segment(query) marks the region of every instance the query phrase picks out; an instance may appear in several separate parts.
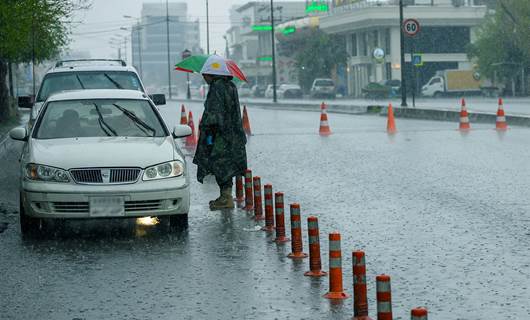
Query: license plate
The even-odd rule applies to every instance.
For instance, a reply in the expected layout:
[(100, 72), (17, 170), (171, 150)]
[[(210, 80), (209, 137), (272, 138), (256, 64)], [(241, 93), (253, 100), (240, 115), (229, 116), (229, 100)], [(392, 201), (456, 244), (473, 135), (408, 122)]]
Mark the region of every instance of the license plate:
[(118, 216), (125, 216), (124, 201), (124, 197), (90, 197), (89, 203), (90, 205), (90, 216), (95, 217)]

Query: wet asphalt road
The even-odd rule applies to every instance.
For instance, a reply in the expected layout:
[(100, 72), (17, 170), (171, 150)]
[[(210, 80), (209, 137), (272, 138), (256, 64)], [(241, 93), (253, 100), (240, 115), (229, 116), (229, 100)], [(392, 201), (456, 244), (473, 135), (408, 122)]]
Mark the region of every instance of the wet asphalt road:
[[(250, 115), (254, 133), (248, 144), (249, 165), (264, 183), (271, 182), (275, 191), (285, 191), (287, 204), (295, 201), (301, 204), (303, 220), (312, 213), (320, 218), (323, 267), (327, 269), (327, 233), (337, 230), (342, 233), (344, 288), (351, 295), (351, 250), (361, 249), (366, 251), (370, 314), (375, 319), (375, 274), (385, 273), (392, 276), (394, 319), (408, 319), (410, 307), (428, 306), (431, 319), (530, 319), (530, 202), (527, 189), (530, 182), (528, 129), (513, 128), (501, 136), (487, 125), (474, 125), (475, 130), (462, 137), (454, 123), (404, 120), (397, 119), (398, 135), (390, 137), (383, 131), (386, 119), (376, 116), (329, 115), (334, 134), (326, 139), (316, 135), (319, 115), (311, 112), (275, 111), (250, 108)], [(18, 230), (17, 205), (17, 158), (20, 145), (9, 140), (0, 146), (0, 222), (9, 223), (0, 236), (0, 319), (350, 319), (352, 315), (352, 298), (335, 305), (320, 296), (328, 290), (328, 278), (317, 280), (304, 278), (308, 260), (297, 263), (285, 257), (291, 245), (277, 246), (265, 232), (251, 232), (255, 224), (246, 213), (239, 210), (212, 213), (207, 210), (207, 202), (216, 196), (217, 188), (214, 183), (192, 184), (192, 203), (189, 230), (172, 234), (160, 227), (141, 227), (130, 221), (98, 221), (67, 223), (45, 238), (22, 239)], [(173, 105), (160, 108), (169, 125), (178, 120), (180, 109)], [(202, 106), (192, 105), (196, 120)], [(307, 252), (306, 225), (304, 221), (304, 248)]]

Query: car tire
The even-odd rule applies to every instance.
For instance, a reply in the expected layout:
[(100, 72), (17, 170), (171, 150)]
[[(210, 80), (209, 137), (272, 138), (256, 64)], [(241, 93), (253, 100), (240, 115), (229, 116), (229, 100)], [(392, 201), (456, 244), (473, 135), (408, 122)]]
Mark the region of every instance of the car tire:
[(169, 221), (170, 229), (173, 230), (180, 230), (187, 229), (188, 227), (188, 215), (187, 213), (185, 214), (181, 214), (173, 215), (169, 216)]
[(438, 98), (443, 97), (443, 94), (440, 92), (435, 92), (433, 95), (434, 98)]
[(34, 218), (27, 215), (26, 215), (24, 207), (22, 203), (22, 200), (20, 200), (19, 212), (21, 232), (23, 236), (29, 236), (34, 235), (39, 232), (42, 219), (38, 218)]

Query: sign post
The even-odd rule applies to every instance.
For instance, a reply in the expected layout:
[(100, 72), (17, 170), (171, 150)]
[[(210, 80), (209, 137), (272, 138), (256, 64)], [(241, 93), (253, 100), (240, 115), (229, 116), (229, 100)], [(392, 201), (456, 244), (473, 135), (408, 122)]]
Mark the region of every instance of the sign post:
[(412, 102), (414, 108), (415, 106), (415, 96), (417, 88), (416, 71), (415, 63), (414, 58), (414, 42), (412, 38), (416, 36), (420, 31), (420, 26), (419, 22), (415, 19), (406, 19), (403, 23), (402, 28), (402, 32), (406, 34), (406, 35), (410, 37), (409, 41), (410, 45), (410, 54), (411, 60), (410, 62), (413, 80), (412, 91)]
[[(190, 84), (189, 74), (190, 73), (186, 72), (187, 91), (187, 95), (186, 95), (188, 100), (191, 99)], [(181, 55), (182, 59), (185, 59), (191, 56), (191, 51), (187, 49), (185, 49), (182, 53)]]

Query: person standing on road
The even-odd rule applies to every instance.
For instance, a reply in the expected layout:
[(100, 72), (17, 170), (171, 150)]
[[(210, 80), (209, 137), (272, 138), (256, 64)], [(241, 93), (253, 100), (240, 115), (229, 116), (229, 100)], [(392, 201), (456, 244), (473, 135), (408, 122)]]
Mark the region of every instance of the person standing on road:
[(211, 211), (232, 208), (234, 204), (232, 193), (233, 176), (243, 176), (247, 167), (246, 147), (246, 136), (242, 124), (240, 107), (237, 89), (232, 81), (232, 77), (224, 62), (221, 58), (213, 61), (203, 69), (202, 76), (210, 88), (204, 105), (205, 109), (199, 127), (199, 139), (193, 163), (197, 165), (197, 180), (203, 184), (204, 177), (210, 174), (214, 175), (220, 190), (220, 195), (217, 199), (210, 201), (209, 206)]

